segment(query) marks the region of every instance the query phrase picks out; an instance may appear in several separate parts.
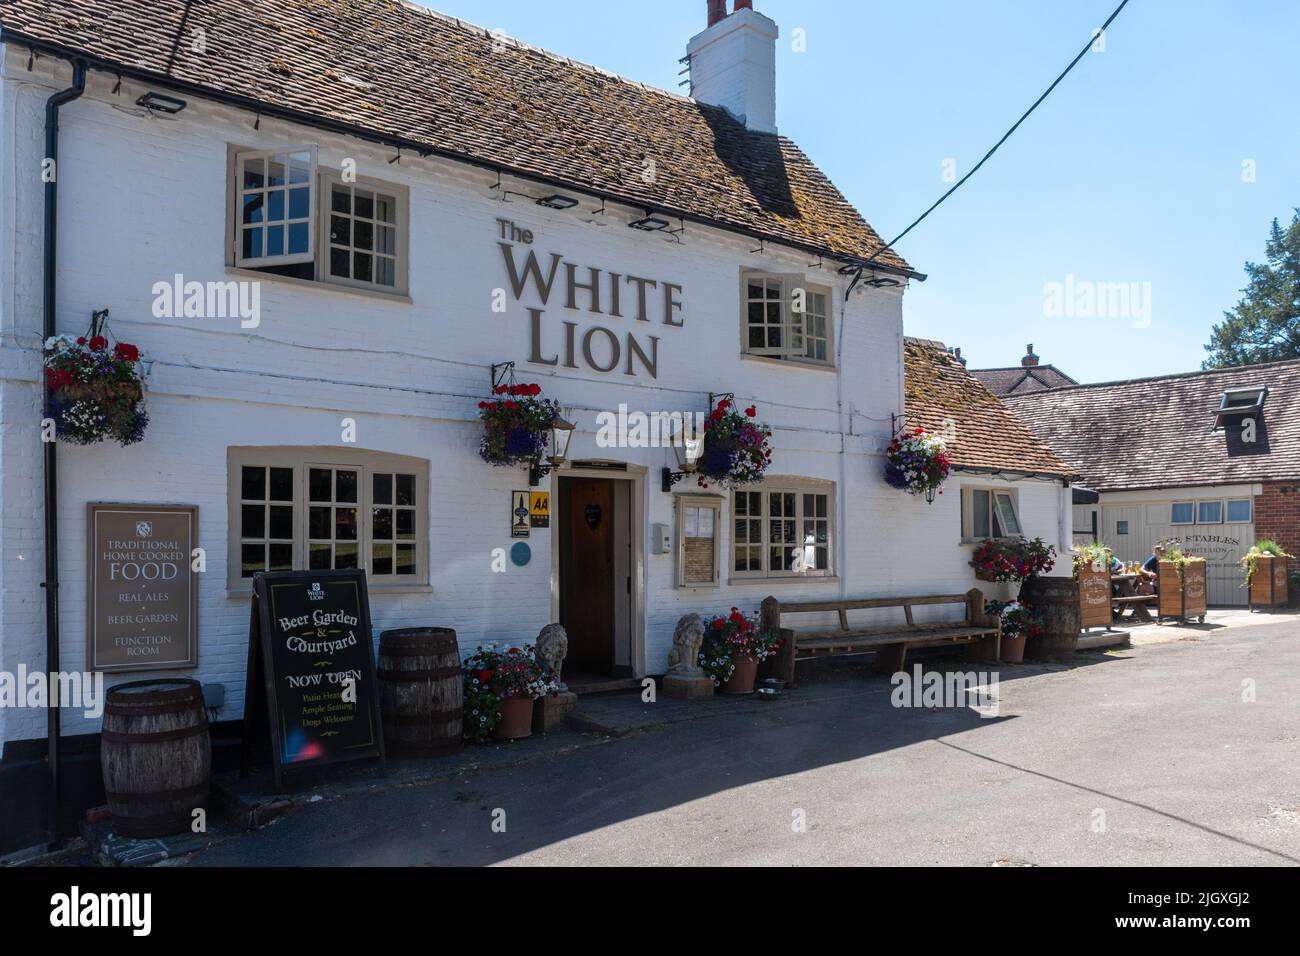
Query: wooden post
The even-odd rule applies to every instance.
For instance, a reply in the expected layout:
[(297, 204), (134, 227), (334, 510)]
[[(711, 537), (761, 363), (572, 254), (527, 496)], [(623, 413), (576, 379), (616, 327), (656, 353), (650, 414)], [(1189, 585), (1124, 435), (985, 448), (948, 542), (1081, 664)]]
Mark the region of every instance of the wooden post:
[(773, 596), (769, 596), (760, 603), (760, 627), (764, 630), (778, 633), (782, 641), (782, 646), (768, 662), (764, 662), (762, 671), (785, 681), (787, 688), (795, 688), (796, 633), (792, 630), (780, 628), (780, 602)]
[[(966, 593), (967, 605), (967, 624), (974, 627), (985, 626), (987, 618), (991, 616), (985, 611), (986, 599), (981, 589), (973, 588)], [(998, 635), (975, 642), (970, 646), (979, 648), (973, 652), (977, 656), (982, 656), (986, 661), (997, 662), (1000, 658), (1000, 619), (997, 623)]]

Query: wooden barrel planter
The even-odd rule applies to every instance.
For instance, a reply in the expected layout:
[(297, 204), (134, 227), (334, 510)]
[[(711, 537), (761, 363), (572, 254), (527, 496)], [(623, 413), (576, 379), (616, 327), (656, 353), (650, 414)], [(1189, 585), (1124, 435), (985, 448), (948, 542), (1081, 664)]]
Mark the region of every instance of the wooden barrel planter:
[(1078, 572), (1078, 589), (1080, 613), (1080, 624), (1082, 628), (1099, 627), (1109, 628), (1112, 623), (1112, 591), (1110, 570), (1095, 571), (1085, 566)]
[(1021, 587), (1018, 599), (1032, 609), (1035, 622), (1041, 627), (1041, 633), (1026, 642), (1026, 653), (1030, 658), (1043, 659), (1070, 658), (1075, 652), (1080, 632), (1080, 607), (1077, 589), (1073, 577), (1047, 577), (1034, 575), (1026, 579)]
[(409, 758), (447, 755), (462, 747), (463, 695), (462, 673), (456, 632), (448, 628), (409, 628), (385, 631), (380, 636), (377, 674), (379, 686), (381, 714), (386, 752), (390, 757)]
[(1249, 603), (1252, 610), (1258, 607), (1268, 608), (1286, 606), (1289, 600), (1288, 589), (1288, 564), (1286, 558), (1260, 555), (1256, 560), (1256, 568), (1250, 579), (1249, 592)]
[(115, 834), (136, 838), (151, 838), (191, 831), (195, 809), (207, 809), (211, 775), (211, 755), (209, 727), (200, 684), (196, 680), (167, 678), (132, 682), (115, 686), (107, 692), (101, 735), (101, 762), (103, 781)]
[(1159, 596), (1158, 619), (1169, 617), (1187, 620), (1194, 617), (1203, 623), (1207, 612), (1206, 575), (1207, 563), (1203, 560), (1185, 562), (1181, 576), (1178, 563), (1171, 561), (1160, 561), (1158, 570)]

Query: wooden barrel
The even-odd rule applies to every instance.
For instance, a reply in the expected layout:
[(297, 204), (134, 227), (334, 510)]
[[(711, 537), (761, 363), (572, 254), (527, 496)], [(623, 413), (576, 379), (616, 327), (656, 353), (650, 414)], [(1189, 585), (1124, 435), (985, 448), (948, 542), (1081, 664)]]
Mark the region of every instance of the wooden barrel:
[(381, 634), (378, 657), (378, 672), (381, 712), (386, 752), (391, 757), (418, 757), (444, 755), (457, 751), (462, 745), (463, 689), (459, 650), (455, 631), (448, 628), (409, 628), (385, 631)]
[(194, 810), (207, 808), (211, 773), (209, 726), (199, 682), (189, 679), (165, 678), (124, 683), (108, 690), (101, 734), (101, 762), (103, 779), (114, 832), (125, 837), (158, 837), (192, 830)]
[(1041, 633), (1029, 639), (1026, 644), (1026, 656), (1033, 658), (1068, 658), (1074, 654), (1081, 629), (1079, 599), (1076, 585), (1071, 577), (1054, 577), (1032, 576), (1023, 582), (1019, 596), (1021, 602), (1031, 607), (1035, 621), (1042, 629)]

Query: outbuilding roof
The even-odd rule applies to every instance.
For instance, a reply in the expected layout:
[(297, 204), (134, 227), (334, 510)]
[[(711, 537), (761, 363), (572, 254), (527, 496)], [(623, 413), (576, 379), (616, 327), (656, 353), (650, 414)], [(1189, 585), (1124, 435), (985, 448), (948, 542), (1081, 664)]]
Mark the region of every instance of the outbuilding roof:
[(909, 427), (920, 427), (946, 435), (950, 457), (957, 468), (1057, 476), (1068, 479), (1074, 476), (1074, 469), (1062, 460), (954, 357), (941, 342), (908, 337), (904, 342), (904, 355), (906, 422)]
[(552, 182), (795, 247), (861, 262), (879, 253), (879, 267), (914, 275), (907, 262), (884, 246), (878, 234), (802, 151), (784, 136), (749, 131), (724, 110), (618, 77), (406, 2), (390, 0), (2, 0), (0, 14), (4, 40), (48, 52), (82, 56), (98, 67), (181, 90), (202, 91), (306, 122), (316, 118), (454, 158)]
[[(1281, 362), (1071, 387), (1004, 398), (1005, 404), (1083, 476), (1083, 484), (1100, 492), (1300, 478), (1300, 359)], [(1266, 387), (1268, 392), (1254, 427), (1254, 442), (1248, 441), (1242, 416), (1228, 416), (1221, 430), (1214, 430), (1216, 414), (1225, 391)]]
[(1002, 396), (1041, 391), (1075, 385), (1079, 383), (1052, 365), (1040, 365), (972, 370), (971, 374), (984, 384), (994, 395)]

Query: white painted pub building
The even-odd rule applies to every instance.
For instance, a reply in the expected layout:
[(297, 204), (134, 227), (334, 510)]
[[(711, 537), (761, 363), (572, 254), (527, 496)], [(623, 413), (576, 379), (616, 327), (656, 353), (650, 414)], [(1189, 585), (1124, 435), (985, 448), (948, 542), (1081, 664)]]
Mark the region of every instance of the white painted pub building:
[[(16, 0), (0, 10), (4, 57), (0, 143), (0, 476), (0, 670), (46, 667), (42, 314), (52, 300), (57, 333), (82, 336), (94, 311), (108, 309), (112, 335), (142, 350), (149, 424), (140, 443), (57, 444), (58, 644), (61, 669), (87, 669), (89, 505), (195, 507), (194, 543), (207, 557), (197, 585), (195, 666), (164, 671), (226, 688), (217, 721), (242, 716), (252, 573), (264, 569), (365, 568), (375, 629), (425, 625), (455, 627), (465, 653), (486, 641), (530, 642), (548, 621), (589, 622), (570, 636), (570, 668), (587, 676), (635, 678), (664, 673), (674, 624), (686, 612), (756, 611), (761, 600), (950, 593), (973, 587), (970, 536), (988, 520), (963, 513), (961, 488), (1002, 491), (1024, 534), (1068, 545), (1068, 493), (1059, 477), (1018, 477), (1014, 460), (958, 476), (932, 506), (885, 483), (882, 452), (904, 420), (903, 294), (921, 276), (893, 252), (803, 154), (776, 131), (777, 25), (745, 4), (708, 3), (710, 25), (689, 43), (692, 98), (645, 87), (409, 4), (356, 0), (345, 22), (306, 0), (54, 0)], [(728, 393), (772, 427), (773, 458), (762, 484), (729, 492), (681, 479), (664, 492), (662, 472), (677, 465), (671, 447), (609, 447), (597, 441), (602, 412), (708, 412), (710, 396)], [(516, 381), (539, 384), (576, 426), (565, 461), (531, 490), (551, 492), (550, 524), (514, 538), (516, 492), (530, 490), (527, 469), (491, 467), (477, 455), (493, 366), (513, 362)], [(42, 711), (0, 708), (6, 762), (37, 755), (47, 731)], [(63, 90), (57, 113), (57, 235), (52, 251), (43, 224), (49, 102)], [(97, 722), (66, 711), (63, 735), (94, 734)], [(45, 298), (43, 261), (52, 263), (53, 297)], [(792, 315), (795, 290), (806, 292), (805, 312)], [(578, 541), (605, 522), (598, 546)]]

